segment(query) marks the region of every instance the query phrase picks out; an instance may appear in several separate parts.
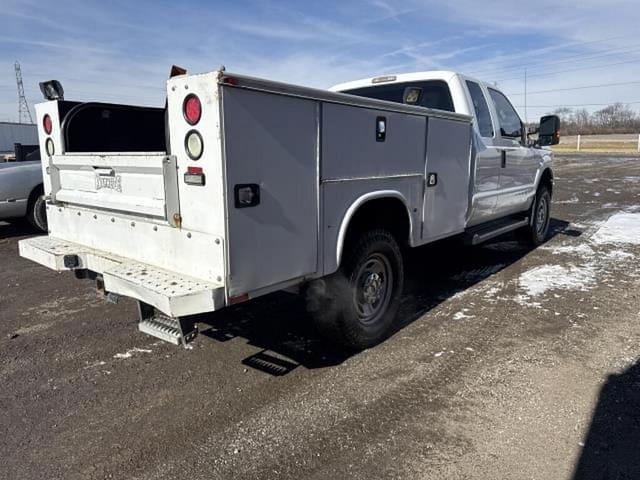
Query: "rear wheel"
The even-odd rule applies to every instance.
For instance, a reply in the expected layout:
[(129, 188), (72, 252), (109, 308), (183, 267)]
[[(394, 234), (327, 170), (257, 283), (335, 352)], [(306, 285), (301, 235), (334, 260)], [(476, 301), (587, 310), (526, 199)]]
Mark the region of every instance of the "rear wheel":
[(403, 269), (401, 252), (393, 236), (386, 230), (376, 229), (363, 234), (344, 251), (343, 265), (337, 273), (321, 281), (323, 286), (311, 286), (307, 291), (307, 305), (320, 333), (332, 341), (354, 349), (362, 349), (370, 347), (384, 340), (389, 334), (398, 309), (403, 285)]
[(548, 233), (550, 221), (550, 217), (551, 197), (549, 189), (546, 185), (541, 185), (538, 189), (530, 214), (531, 216), (529, 224), (518, 232), (518, 237), (521, 243), (532, 246), (537, 246), (541, 244), (546, 240)]
[(27, 215), (27, 219), (30, 224), (39, 230), (46, 231), (48, 227), (46, 213), (46, 204), (44, 195), (42, 190), (38, 189), (31, 194), (28, 205)]

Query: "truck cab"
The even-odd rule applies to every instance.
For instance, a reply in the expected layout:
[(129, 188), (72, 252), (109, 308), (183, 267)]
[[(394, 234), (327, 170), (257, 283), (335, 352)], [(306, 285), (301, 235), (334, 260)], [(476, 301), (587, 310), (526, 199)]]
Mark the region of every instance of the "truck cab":
[(466, 227), (473, 227), (526, 210), (532, 204), (541, 174), (551, 175), (551, 150), (538, 148), (528, 141), (525, 126), (509, 99), (497, 87), (471, 77), (451, 71), (430, 71), (377, 77), (354, 81), (333, 86), (330, 90), (354, 95), (464, 114), (473, 117), (474, 142), (474, 153), (471, 164), (472, 184), (474, 188)]

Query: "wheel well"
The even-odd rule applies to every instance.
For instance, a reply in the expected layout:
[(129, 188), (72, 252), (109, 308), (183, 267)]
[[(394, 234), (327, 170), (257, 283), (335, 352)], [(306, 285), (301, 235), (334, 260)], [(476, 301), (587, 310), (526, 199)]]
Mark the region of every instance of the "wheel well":
[(43, 184), (39, 184), (33, 188), (29, 195), (28, 204), (31, 206), (38, 196), (43, 195), (44, 193), (44, 189)]
[(550, 168), (548, 168), (543, 171), (539, 184), (540, 185), (545, 185), (549, 190), (550, 195), (552, 194), (553, 186), (553, 174)]
[(400, 246), (405, 246), (409, 244), (410, 226), (410, 221), (407, 209), (402, 201), (397, 198), (386, 197), (370, 200), (359, 206), (357, 210), (350, 219), (345, 238), (345, 245), (357, 238), (360, 233), (369, 229), (376, 228), (383, 228), (390, 231)]

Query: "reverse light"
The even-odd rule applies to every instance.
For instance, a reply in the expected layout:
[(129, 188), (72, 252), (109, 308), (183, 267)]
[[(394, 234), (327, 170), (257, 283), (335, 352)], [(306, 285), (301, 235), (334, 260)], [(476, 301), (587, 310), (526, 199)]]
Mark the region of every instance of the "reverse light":
[(46, 142), (45, 143), (45, 147), (47, 155), (51, 157), (52, 156), (54, 155), (55, 151), (53, 140), (51, 138), (47, 138)]
[(46, 134), (49, 135), (52, 133), (52, 122), (51, 117), (47, 114), (45, 114), (43, 118), (43, 127)]
[(196, 130), (192, 130), (187, 133), (185, 140), (185, 149), (189, 157), (193, 160), (198, 160), (202, 156), (203, 150), (203, 141), (201, 136)]
[(202, 110), (200, 101), (198, 97), (194, 94), (189, 94), (185, 99), (183, 103), (183, 114), (186, 121), (191, 125), (197, 124), (201, 117)]

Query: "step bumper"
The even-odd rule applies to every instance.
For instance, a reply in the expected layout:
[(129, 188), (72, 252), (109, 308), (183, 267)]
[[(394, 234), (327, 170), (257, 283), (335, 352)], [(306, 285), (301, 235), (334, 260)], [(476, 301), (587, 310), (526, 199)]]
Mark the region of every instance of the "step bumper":
[(98, 250), (93, 249), (71, 242), (47, 236), (42, 236), (19, 241), (19, 255), (56, 271), (75, 270), (86, 269), (103, 275), (105, 290), (119, 295), (131, 297), (153, 306), (170, 317), (178, 317), (218, 310), (225, 306), (225, 293), (223, 284), (194, 278)]

